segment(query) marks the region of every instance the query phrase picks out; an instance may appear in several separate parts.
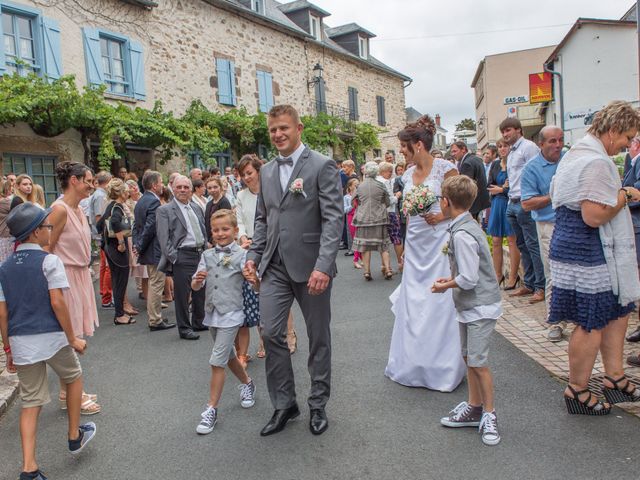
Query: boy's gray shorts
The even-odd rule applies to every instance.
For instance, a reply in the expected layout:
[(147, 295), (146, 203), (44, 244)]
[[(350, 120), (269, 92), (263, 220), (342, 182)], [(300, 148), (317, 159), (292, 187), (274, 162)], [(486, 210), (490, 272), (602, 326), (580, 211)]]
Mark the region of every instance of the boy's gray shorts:
[(488, 362), (489, 342), (491, 335), (495, 329), (496, 319), (480, 319), (475, 321), (464, 323), (460, 322), (459, 325), (462, 355), (467, 358), (467, 365), (470, 367), (486, 367)]
[(211, 366), (225, 368), (229, 360), (236, 357), (234, 342), (240, 326), (236, 326), (234, 327), (211, 327), (209, 328), (214, 344), (209, 362)]

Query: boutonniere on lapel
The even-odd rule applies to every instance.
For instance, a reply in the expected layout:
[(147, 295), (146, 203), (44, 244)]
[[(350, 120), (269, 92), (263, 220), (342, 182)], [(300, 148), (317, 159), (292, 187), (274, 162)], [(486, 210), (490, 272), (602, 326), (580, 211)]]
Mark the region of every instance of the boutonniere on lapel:
[(224, 255), (222, 259), (222, 263), (223, 267), (229, 267), (231, 264), (231, 256), (227, 255)]
[(307, 195), (304, 190), (303, 185), (303, 179), (301, 178), (296, 178), (291, 184), (289, 188), (289, 191), (294, 194), (300, 194), (305, 198), (307, 198)]
[(444, 255), (448, 255), (449, 253), (449, 242), (446, 242), (443, 247), (441, 251)]

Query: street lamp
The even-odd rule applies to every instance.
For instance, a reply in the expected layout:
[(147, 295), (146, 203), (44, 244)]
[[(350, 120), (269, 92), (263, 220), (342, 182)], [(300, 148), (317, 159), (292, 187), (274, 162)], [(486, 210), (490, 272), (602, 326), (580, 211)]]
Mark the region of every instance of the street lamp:
[(310, 80), (308, 82), (308, 86), (314, 86), (322, 81), (322, 76), (323, 68), (319, 62), (318, 61), (313, 68), (314, 77)]

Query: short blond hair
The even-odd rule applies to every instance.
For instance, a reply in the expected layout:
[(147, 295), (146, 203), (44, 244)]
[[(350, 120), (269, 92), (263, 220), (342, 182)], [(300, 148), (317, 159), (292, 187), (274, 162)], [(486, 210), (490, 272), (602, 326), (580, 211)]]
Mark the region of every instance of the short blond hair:
[(637, 109), (633, 108), (630, 103), (623, 101), (613, 101), (595, 114), (593, 121), (587, 132), (596, 136), (600, 136), (610, 131), (617, 133), (622, 133), (633, 129), (638, 130), (640, 127), (640, 114)]
[(111, 179), (106, 187), (106, 189), (109, 199), (115, 200), (121, 197), (128, 188), (128, 186), (119, 178), (115, 177)]
[(378, 165), (379, 173), (381, 173), (384, 171), (389, 171), (393, 172), (393, 166), (391, 163), (384, 161)]
[(232, 226), (232, 227), (237, 228), (238, 224), (237, 222), (237, 218), (235, 214), (232, 210), (226, 209), (220, 209), (213, 213), (210, 222), (212, 226), (214, 220), (219, 219), (226, 218)]
[(476, 197), (478, 189), (476, 183), (469, 177), (465, 175), (457, 175), (446, 179), (445, 180), (442, 185), (442, 196), (448, 199), (452, 206), (460, 209), (469, 210), (473, 203)]
[(350, 167), (354, 170), (356, 166), (354, 161), (349, 159), (343, 161), (342, 164), (343, 167)]

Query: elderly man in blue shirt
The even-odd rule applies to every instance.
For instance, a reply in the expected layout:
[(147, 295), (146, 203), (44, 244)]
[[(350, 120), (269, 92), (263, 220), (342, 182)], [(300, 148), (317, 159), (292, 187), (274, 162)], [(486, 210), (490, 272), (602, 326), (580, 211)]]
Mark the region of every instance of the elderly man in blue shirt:
[[(548, 313), (550, 305), (551, 289), (551, 277), (549, 265), (549, 248), (555, 222), (555, 213), (552, 207), (549, 192), (552, 178), (556, 172), (561, 155), (564, 142), (563, 130), (555, 126), (546, 126), (539, 132), (539, 145), (541, 149), (540, 154), (531, 160), (524, 168), (521, 179), (521, 202), (523, 210), (531, 212), (532, 219), (536, 222), (536, 227), (541, 257), (544, 269), (545, 280), (545, 301)], [(562, 339), (564, 322), (562, 324), (554, 325), (549, 329), (548, 339), (553, 342), (557, 342)]]

